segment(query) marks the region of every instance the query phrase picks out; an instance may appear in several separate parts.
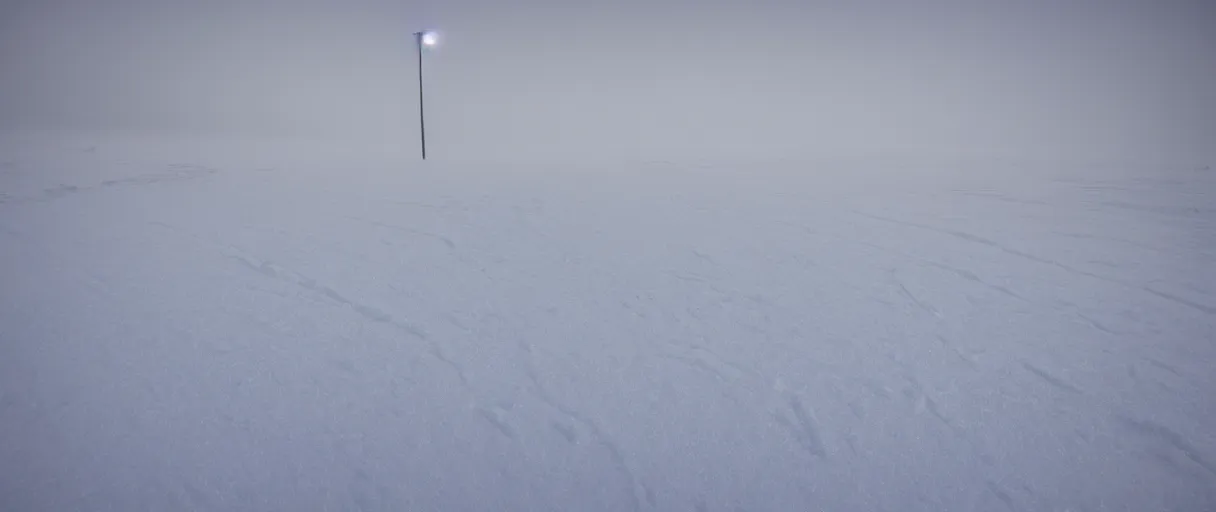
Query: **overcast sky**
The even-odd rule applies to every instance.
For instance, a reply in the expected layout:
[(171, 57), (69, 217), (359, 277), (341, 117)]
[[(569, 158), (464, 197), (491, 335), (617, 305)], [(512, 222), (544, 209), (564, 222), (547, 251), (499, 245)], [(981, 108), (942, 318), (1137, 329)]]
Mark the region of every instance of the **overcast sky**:
[(292, 134), (340, 139), (416, 140), (417, 134), (417, 77), (411, 31), (429, 26), (443, 30), (443, 46), (427, 56), (428, 133), (436, 155), (624, 155), (653, 157), (798, 156), (846, 150), (916, 148), (1024, 153), (1138, 154), (1203, 152), (1216, 144), (1216, 4), (1204, 0), (1120, 1), (989, 1), (647, 0), (591, 1), (397, 0), (107, 0), (0, 0), (0, 121), (4, 126), (252, 136)]

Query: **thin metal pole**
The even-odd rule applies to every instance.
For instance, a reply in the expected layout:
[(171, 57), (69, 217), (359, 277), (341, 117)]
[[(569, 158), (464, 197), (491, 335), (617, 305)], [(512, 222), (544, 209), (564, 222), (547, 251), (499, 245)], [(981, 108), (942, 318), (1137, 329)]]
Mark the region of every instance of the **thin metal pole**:
[(422, 42), (423, 32), (415, 33), (418, 61), (419, 97), (420, 131), (421, 153), (422, 159), (426, 160), (426, 135), (424, 105), (423, 74), (423, 59)]

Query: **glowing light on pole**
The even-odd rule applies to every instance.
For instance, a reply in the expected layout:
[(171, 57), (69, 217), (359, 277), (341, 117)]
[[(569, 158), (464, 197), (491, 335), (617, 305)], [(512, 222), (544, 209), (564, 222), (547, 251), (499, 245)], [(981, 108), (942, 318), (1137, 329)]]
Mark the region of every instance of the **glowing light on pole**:
[(423, 31), (414, 33), (416, 43), (418, 60), (419, 98), (420, 133), (421, 153), (422, 159), (426, 160), (426, 136), (425, 121), (424, 98), (423, 63), (423, 50), (436, 47), (439, 42), (439, 37), (437, 33), (433, 31)]
[(421, 44), (426, 47), (435, 47), (438, 43), (438, 34), (434, 32), (424, 32), (421, 36)]

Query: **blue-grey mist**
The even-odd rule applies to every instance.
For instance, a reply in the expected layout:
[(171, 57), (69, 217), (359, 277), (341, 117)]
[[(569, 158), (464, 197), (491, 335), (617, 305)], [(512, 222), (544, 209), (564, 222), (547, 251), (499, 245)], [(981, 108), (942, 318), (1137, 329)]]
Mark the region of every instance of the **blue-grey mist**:
[(790, 158), (855, 152), (896, 151), (1094, 158), (1185, 159), (1209, 155), (1216, 136), (1216, 7), (1202, 0), (1029, 2), (745, 1), (577, 1), (403, 0), (297, 1), (5, 0), (0, 17), (0, 123), (7, 127), (138, 132), (322, 137), (326, 139), (414, 143), (418, 134), (416, 66), (411, 32), (429, 27), (443, 31), (443, 45), (426, 56), (428, 127), (434, 154), (454, 158)]
[[(1216, 0), (566, 0), (0, 0), (0, 510), (295, 510), (1098, 511), (1216, 510), (1216, 172)], [(437, 29), (441, 44), (424, 54), (429, 161), (417, 161), (419, 89), (413, 32)]]

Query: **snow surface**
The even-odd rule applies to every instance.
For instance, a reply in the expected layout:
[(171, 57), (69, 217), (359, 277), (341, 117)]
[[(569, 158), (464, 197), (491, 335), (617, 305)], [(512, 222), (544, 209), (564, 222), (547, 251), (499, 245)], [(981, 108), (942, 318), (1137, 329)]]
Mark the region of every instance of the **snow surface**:
[(258, 145), (220, 149), (167, 141), (7, 138), (0, 154), (0, 510), (933, 510), (1216, 510), (1216, 272), (1216, 171), (1203, 165), (1057, 165), (1008, 161), (855, 158), (701, 165), (653, 162), (529, 166), (414, 162), (413, 148), (297, 149), (295, 158)]

